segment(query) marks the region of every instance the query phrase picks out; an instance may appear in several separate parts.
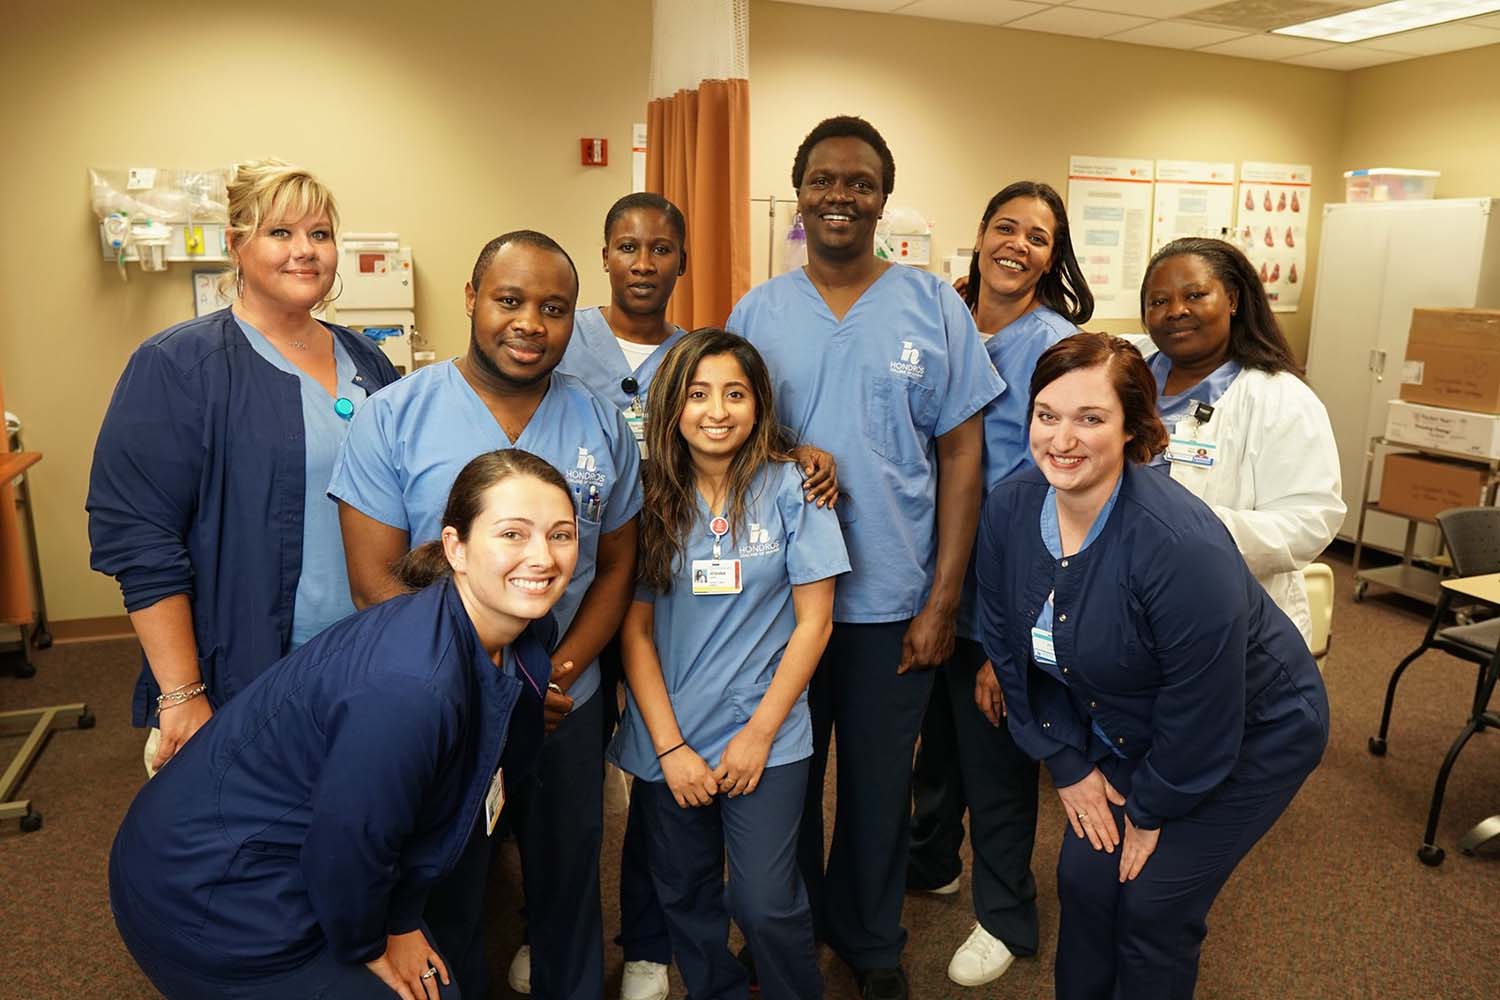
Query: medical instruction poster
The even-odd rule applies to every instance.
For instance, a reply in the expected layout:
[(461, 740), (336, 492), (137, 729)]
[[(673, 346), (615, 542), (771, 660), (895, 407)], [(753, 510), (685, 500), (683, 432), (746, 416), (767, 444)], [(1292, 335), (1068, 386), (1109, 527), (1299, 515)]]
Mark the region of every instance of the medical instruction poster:
[(1235, 240), (1257, 270), (1274, 310), (1278, 312), (1294, 312), (1299, 307), (1306, 276), (1306, 240), (1310, 193), (1311, 169), (1310, 165), (1255, 162), (1242, 162), (1240, 169), (1240, 185), (1236, 196), (1237, 214)]
[(1075, 156), (1070, 158), (1067, 207), (1073, 231), (1074, 250), (1096, 302), (1095, 319), (1130, 319), (1139, 317), (1139, 287), (1150, 250), (1153, 184), (1153, 160)]
[(1193, 161), (1156, 160), (1155, 167), (1154, 206), (1151, 250), (1152, 254), (1173, 240), (1184, 237), (1228, 238), (1235, 219), (1234, 164)]

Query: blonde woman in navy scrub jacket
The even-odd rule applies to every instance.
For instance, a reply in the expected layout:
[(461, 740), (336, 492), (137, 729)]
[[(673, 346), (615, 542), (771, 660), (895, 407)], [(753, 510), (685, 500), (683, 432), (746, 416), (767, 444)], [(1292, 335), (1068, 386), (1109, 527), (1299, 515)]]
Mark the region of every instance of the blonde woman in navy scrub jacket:
[(1021, 470), (998, 485), (984, 504), (978, 542), (979, 610), (985, 648), (1003, 689), (1009, 728), (1020, 748), (1047, 765), (1068, 819), (1057, 870), (1061, 911), (1055, 982), (1059, 1000), (1185, 1000), (1193, 995), (1208, 909), (1236, 866), (1279, 817), (1321, 758), (1328, 736), (1328, 703), (1318, 670), (1297, 628), (1253, 576), (1222, 521), (1183, 486), (1144, 465), (1168, 440), (1155, 408), (1155, 380), (1134, 347), (1109, 335), (1084, 333), (1065, 339), (1040, 356), (1031, 384), (1030, 446), (1037, 468)]

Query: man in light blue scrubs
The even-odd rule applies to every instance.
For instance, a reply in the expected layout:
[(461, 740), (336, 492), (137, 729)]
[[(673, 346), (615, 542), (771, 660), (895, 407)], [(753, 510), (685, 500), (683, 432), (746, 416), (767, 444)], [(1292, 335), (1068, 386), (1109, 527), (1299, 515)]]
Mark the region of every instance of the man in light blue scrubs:
[[(899, 962), (906, 937), (900, 918), (909, 848), (911, 758), (932, 682), (930, 670), (951, 655), (960, 593), (977, 523), (981, 489), (982, 432), (980, 410), (1003, 389), (962, 299), (934, 274), (882, 261), (873, 254), (875, 228), (894, 183), (894, 161), (882, 136), (863, 119), (842, 116), (821, 122), (804, 140), (794, 159), (792, 178), (807, 235), (808, 265), (760, 285), (739, 301), (727, 324), (761, 350), (775, 379), (779, 417), (799, 437), (831, 450), (839, 464), (841, 518), (853, 571), (838, 582), (832, 637), (808, 692), (815, 741), (799, 853), (819, 933), (856, 972), (864, 1000), (906, 1000), (909, 990)], [(838, 738), (837, 807), (831, 847), (824, 865), (822, 794), (831, 729)]]
[[(532, 961), (532, 996), (547, 1000), (597, 1000), (602, 994), (602, 936), (598, 868), (602, 823), (602, 725), (596, 656), (617, 630), (633, 589), (637, 513), (641, 505), (638, 449), (622, 414), (570, 376), (554, 372), (570, 338), (579, 282), (571, 260), (557, 243), (541, 233), (518, 231), (496, 238), (483, 248), (465, 291), (472, 338), (466, 356), (419, 370), (368, 401), (354, 420), (328, 490), (338, 502), (353, 595), (360, 607), (379, 602), (401, 591), (389, 568), (408, 548), (438, 537), (445, 498), (462, 465), (482, 451), (515, 447), (533, 452), (557, 467), (573, 488), (579, 535), (579, 559), (565, 596), (554, 609), (562, 637), (553, 653), (555, 689), (547, 695), (549, 735), (536, 776), (508, 776), (506, 789), (521, 850)], [(428, 919), (437, 937), (448, 927), (473, 931), (471, 939), (440, 941), (468, 995), (484, 996), (483, 893), (488, 850), (476, 850), (472, 868), (461, 867), (429, 904)]]

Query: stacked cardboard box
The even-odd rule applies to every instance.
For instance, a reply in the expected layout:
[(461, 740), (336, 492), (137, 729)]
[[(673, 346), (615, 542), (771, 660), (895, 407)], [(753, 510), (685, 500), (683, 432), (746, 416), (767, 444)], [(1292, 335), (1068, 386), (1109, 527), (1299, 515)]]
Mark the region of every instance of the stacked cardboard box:
[[(1415, 309), (1403, 367), (1399, 399), (1391, 401), (1385, 437), (1389, 441), (1480, 460), (1500, 458), (1500, 310), (1464, 309)], [(1433, 456), (1391, 454), (1386, 457), (1380, 496), (1380, 508), (1429, 521), (1439, 510), (1480, 503), (1487, 472), (1485, 467)]]

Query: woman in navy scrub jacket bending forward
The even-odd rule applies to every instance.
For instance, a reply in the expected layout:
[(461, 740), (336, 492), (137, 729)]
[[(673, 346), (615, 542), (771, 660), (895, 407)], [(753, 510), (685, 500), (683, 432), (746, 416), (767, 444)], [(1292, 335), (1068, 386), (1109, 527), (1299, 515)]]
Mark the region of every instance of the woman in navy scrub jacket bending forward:
[[(703, 328), (685, 337), (667, 354), (650, 393), (646, 425), (651, 462), (645, 466), (638, 592), (621, 631), (629, 703), (609, 755), (638, 778), (633, 795), (642, 796), (649, 864), (688, 995), (703, 1000), (748, 996), (747, 974), (727, 946), (731, 911), (754, 954), (764, 1000), (813, 1000), (822, 996), (808, 896), (796, 862), (796, 843), (813, 745), (805, 691), (830, 636), (835, 578), (850, 567), (834, 511), (805, 502), (803, 479), (778, 422), (765, 363), (746, 340), (720, 330)], [(721, 873), (728, 853), (728, 908)]]
[(1084, 333), (1066, 339), (1041, 354), (1031, 382), (1030, 445), (1036, 466), (1009, 477), (987, 498), (979, 532), (979, 609), (985, 645), (1003, 689), (1009, 728), (1022, 750), (1047, 764), (1074, 836), (1065, 833), (1057, 870), (1061, 912), (1055, 982), (1062, 1000), (1176, 1000), (1193, 996), (1207, 911), (1236, 865), (1282, 813), (1322, 756), (1328, 733), (1328, 704), (1320, 676), (1300, 632), (1251, 574), (1224, 524), (1184, 487), (1144, 466), (1168, 441), (1155, 407), (1155, 379), (1133, 346), (1109, 335)]
[(554, 468), (527, 452), (511, 450), (479, 455), (459, 473), (447, 503), (441, 539), (413, 551), (400, 566), (404, 581), (425, 588), (343, 620), (285, 658), (224, 707), (134, 799), (110, 856), (110, 902), (125, 945), (155, 987), (171, 1000), (205, 997), (434, 1000), (458, 995), (421, 919), (430, 888), (453, 870), (483, 815), (491, 832), (504, 800), (504, 779), (531, 768), (542, 740), (542, 695), (550, 678), (551, 608), (563, 594), (577, 557), (577, 532), (569, 489)]

